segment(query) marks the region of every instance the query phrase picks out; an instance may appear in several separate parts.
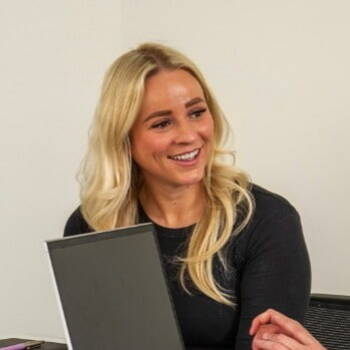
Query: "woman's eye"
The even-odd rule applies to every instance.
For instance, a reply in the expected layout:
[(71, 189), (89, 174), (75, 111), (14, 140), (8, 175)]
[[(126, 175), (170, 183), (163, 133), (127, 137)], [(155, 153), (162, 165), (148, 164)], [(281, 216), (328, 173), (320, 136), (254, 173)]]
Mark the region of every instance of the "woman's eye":
[(207, 109), (205, 108), (201, 108), (203, 109), (199, 109), (191, 112), (190, 115), (196, 118), (200, 117), (203, 113), (205, 113)]
[(170, 121), (168, 120), (164, 120), (160, 122), (157, 122), (151, 126), (151, 128), (162, 129), (168, 126), (169, 124), (170, 126)]

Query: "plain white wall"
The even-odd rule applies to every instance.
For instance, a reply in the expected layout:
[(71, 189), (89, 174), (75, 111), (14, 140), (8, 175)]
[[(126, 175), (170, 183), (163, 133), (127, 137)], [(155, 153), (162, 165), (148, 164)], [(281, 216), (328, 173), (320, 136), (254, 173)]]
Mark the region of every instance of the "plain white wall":
[(121, 53), (121, 2), (113, 0), (100, 2), (81, 0), (47, 1), (43, 0), (31, 1), (0, 1), (0, 40), (1, 44), (0, 65), (0, 97), (1, 187), (0, 208), (1, 218), (0, 255), (1, 283), (0, 292), (0, 338), (10, 336), (22, 336), (52, 338), (63, 338), (63, 332), (51, 281), (43, 241), (48, 239), (62, 236), (63, 228), (68, 216), (78, 204), (78, 187), (75, 180), (75, 175), (85, 148), (87, 132), (94, 110), (103, 75), (107, 66)]
[(43, 246), (43, 240), (61, 236), (65, 220), (78, 203), (78, 188), (74, 177), (85, 147), (87, 133), (98, 95), (102, 76), (108, 65), (123, 51), (145, 40), (159, 41), (174, 46), (192, 57), (204, 71), (233, 127), (238, 164), (249, 172), (255, 182), (287, 197), (300, 212), (313, 266), (313, 291), (350, 295), (349, 254), (350, 239), (348, 235), (350, 220), (347, 213), (350, 194), (349, 177), (349, 113), (350, 52), (348, 36), (350, 31), (348, 16), (350, 4), (347, 0), (328, 1), (312, 0), (304, 1), (270, 0), (260, 1), (162, 0), (48, 1), (40, 0), (29, 2), (13, 0), (0, 2), (0, 70), (1, 120), (0, 137), (1, 191), (0, 204), (1, 220), (0, 251), (1, 287), (0, 337), (21, 336), (63, 339), (63, 333)]

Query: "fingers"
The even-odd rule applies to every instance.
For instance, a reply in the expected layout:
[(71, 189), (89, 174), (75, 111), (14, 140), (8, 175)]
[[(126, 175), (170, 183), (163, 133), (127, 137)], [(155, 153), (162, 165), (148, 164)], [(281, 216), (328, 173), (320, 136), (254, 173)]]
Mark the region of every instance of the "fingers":
[(271, 323), (280, 327), (282, 332), (288, 335), (297, 340), (302, 344), (307, 345), (315, 342), (316, 341), (308, 331), (301, 325), (297, 321), (293, 320), (282, 314), (273, 309), (269, 309), (263, 313), (259, 315), (253, 320), (252, 325), (250, 329), (250, 335), (254, 335), (262, 324)]
[(277, 325), (288, 335), (305, 345), (308, 345), (313, 343), (316, 341), (314, 337), (298, 322), (274, 310), (271, 310), (271, 323)]
[(270, 323), (268, 324), (264, 324), (260, 325), (259, 329), (257, 331), (255, 336), (259, 338), (261, 338), (262, 334), (268, 333), (270, 334), (281, 333), (281, 330), (279, 326), (274, 325)]
[(255, 317), (253, 321), (252, 322), (249, 332), (250, 335), (254, 335), (263, 324), (273, 323), (271, 321), (272, 314), (276, 312), (278, 312), (272, 309), (269, 309)]
[(254, 342), (253, 349), (260, 350), (290, 350), (292, 349), (288, 348), (282, 344), (273, 342), (266, 340), (260, 339), (256, 339)]
[(290, 337), (283, 334), (279, 334), (263, 333), (260, 337), (256, 336), (254, 339), (254, 343), (257, 348), (259, 349), (286, 350), (284, 349), (293, 350), (300, 350), (304, 349), (304, 346), (295, 340)]
[(266, 333), (266, 334), (269, 333), (270, 334), (279, 333), (279, 327), (274, 325), (270, 323), (266, 324), (262, 324), (257, 331), (252, 343), (252, 350), (261, 350), (261, 348), (253, 341), (256, 339), (262, 339), (262, 335)]
[(255, 317), (253, 321), (252, 322), (249, 332), (250, 335), (254, 335), (257, 331), (261, 325), (265, 324), (270, 323), (271, 315), (271, 313), (272, 309), (268, 309), (263, 313)]
[[(270, 334), (279, 333), (280, 328), (277, 326), (270, 324), (262, 324), (257, 331), (254, 339), (257, 338), (262, 338), (262, 335), (266, 333), (266, 334)], [(258, 347), (254, 347), (254, 341), (253, 341), (252, 345), (252, 350), (260, 350), (260, 348)]]

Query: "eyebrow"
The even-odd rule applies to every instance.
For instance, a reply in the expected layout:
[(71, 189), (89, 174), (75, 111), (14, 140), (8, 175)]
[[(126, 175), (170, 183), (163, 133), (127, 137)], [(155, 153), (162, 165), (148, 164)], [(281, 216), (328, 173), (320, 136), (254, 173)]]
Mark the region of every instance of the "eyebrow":
[(203, 99), (199, 97), (196, 97), (194, 98), (186, 103), (185, 102), (185, 106), (186, 108), (191, 107), (191, 106), (201, 102), (205, 102), (204, 101)]
[[(146, 122), (153, 118), (161, 116), (166, 116), (171, 114), (172, 113), (171, 110), (162, 110), (151, 113), (144, 121), (145, 122)], [(188, 108), (194, 105), (205, 101), (203, 99), (199, 97), (196, 97), (191, 100), (185, 103), (185, 107)]]

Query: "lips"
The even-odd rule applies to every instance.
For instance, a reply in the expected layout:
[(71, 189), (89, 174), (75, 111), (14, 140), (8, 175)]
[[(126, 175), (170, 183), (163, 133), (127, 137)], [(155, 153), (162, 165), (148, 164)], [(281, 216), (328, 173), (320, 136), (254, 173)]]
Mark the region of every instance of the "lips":
[(193, 160), (199, 155), (200, 151), (200, 149), (198, 148), (192, 151), (175, 155), (171, 156), (169, 156), (167, 157), (173, 160), (184, 161), (189, 161)]

